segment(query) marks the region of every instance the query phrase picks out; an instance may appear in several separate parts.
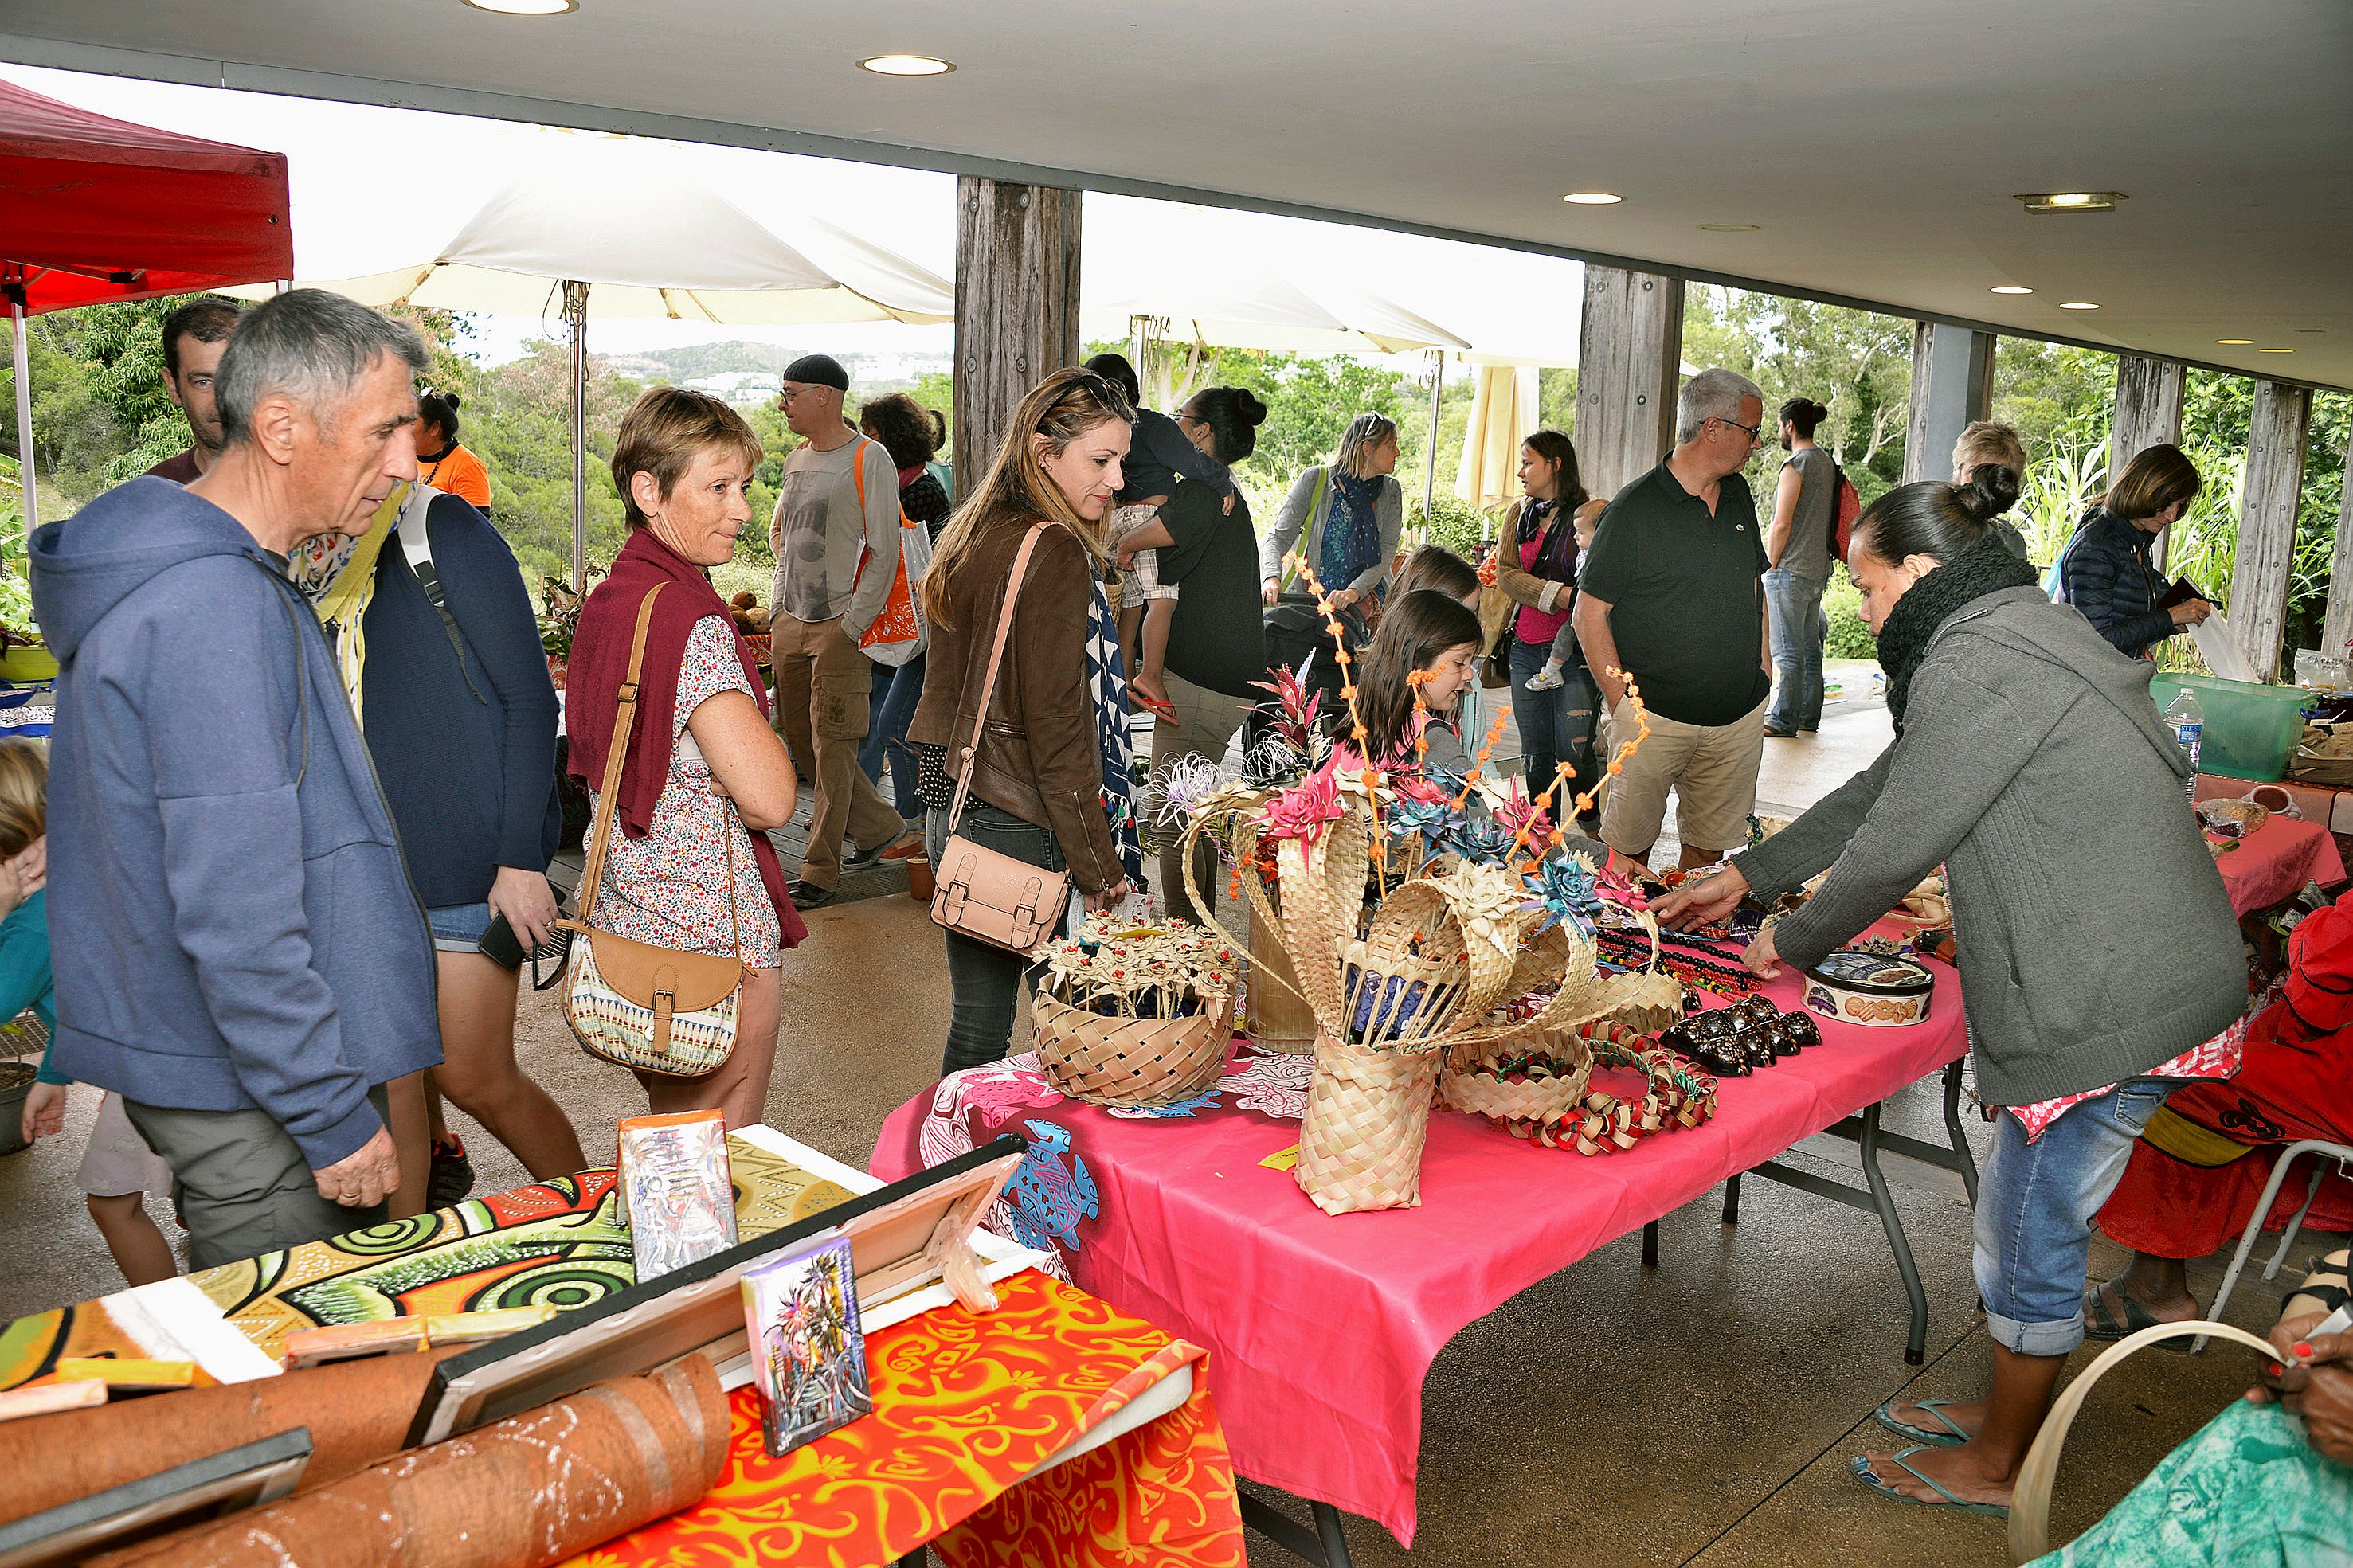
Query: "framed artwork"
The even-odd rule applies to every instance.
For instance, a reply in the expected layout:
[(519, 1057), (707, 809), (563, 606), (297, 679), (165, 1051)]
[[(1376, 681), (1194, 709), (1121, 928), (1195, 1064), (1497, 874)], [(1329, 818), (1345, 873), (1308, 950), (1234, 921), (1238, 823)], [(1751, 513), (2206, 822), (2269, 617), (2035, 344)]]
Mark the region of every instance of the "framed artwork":
[(605, 1379), (649, 1371), (695, 1351), (707, 1351), (717, 1363), (748, 1358), (741, 1282), (744, 1273), (837, 1229), (850, 1242), (860, 1304), (944, 1278), (971, 1305), (995, 1304), (971, 1250), (970, 1235), (1027, 1152), (1020, 1139), (1008, 1136), (951, 1161), (560, 1315), (553, 1321), (440, 1362), (407, 1436), (409, 1447), (430, 1443), (542, 1405)]

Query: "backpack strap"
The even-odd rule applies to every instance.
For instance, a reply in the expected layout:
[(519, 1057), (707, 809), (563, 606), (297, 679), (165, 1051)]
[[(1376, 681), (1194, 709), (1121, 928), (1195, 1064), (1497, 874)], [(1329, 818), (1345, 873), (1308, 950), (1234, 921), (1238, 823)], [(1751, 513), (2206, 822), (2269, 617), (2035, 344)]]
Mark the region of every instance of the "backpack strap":
[(406, 564), (438, 616), (458, 660), (462, 678), (478, 702), (487, 705), (487, 700), (466, 670), (465, 644), (462, 632), (448, 603), (446, 592), (433, 563), (430, 549), (428, 515), (433, 500), (447, 492), (421, 483), (412, 487), (411, 496), (403, 509), (396, 525), (397, 538)]

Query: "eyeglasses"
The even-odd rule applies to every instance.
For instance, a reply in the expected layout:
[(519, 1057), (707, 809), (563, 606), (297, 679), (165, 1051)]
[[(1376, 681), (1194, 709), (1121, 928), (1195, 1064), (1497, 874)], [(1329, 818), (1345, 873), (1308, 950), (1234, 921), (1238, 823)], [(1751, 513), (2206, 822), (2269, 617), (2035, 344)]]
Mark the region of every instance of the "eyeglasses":
[(1760, 433), (1761, 418), (1758, 426), (1751, 426), (1720, 416), (1716, 416), (1717, 422), (1722, 425), (1743, 431), (1746, 435), (1751, 445), (1762, 445)]

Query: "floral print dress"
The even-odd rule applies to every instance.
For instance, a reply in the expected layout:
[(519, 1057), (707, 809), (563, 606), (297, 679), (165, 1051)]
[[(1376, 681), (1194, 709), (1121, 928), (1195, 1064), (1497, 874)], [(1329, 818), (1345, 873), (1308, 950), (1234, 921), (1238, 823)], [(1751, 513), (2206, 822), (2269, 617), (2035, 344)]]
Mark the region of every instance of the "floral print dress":
[[(592, 920), (595, 925), (637, 942), (717, 956), (739, 956), (751, 968), (776, 967), (781, 962), (780, 922), (761, 880), (747, 829), (717, 789), (714, 778), (686, 727), (699, 704), (723, 690), (754, 695), (738, 654), (736, 634), (726, 620), (713, 615), (700, 619), (692, 628), (681, 658), (670, 741), (670, 765), (647, 835), (639, 839), (614, 832)], [(733, 842), (736, 916), (740, 922), (740, 950), (730, 916), (728, 847)]]

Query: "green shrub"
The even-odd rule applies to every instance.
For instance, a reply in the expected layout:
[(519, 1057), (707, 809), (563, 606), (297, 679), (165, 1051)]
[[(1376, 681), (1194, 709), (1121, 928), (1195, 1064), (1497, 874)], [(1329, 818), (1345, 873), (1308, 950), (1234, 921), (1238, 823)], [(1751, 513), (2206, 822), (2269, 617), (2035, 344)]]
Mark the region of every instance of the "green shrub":
[(1824, 595), (1824, 609), (1829, 622), (1824, 656), (1836, 658), (1876, 658), (1876, 642), (1862, 616), (1862, 595), (1845, 572), (1835, 570)]
[(1492, 533), (1493, 524), (1471, 504), (1450, 494), (1440, 493), (1425, 517), (1419, 497), (1408, 501), (1407, 534), (1419, 533), (1420, 542), (1438, 544), (1468, 560), (1475, 559), (1480, 544)]

